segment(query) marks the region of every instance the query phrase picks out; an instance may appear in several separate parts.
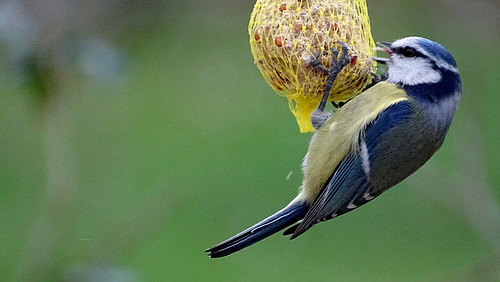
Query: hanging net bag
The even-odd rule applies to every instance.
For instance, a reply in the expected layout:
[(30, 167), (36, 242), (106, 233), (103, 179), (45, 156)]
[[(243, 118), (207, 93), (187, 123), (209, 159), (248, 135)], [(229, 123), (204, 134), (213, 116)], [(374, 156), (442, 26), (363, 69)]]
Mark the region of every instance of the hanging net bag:
[(375, 64), (373, 60), (375, 44), (372, 37), (367, 8), (365, 0), (279, 0), (257, 0), (250, 18), (249, 26), (250, 44), (255, 63), (266, 81), (273, 89), (288, 99), (290, 109), (296, 118), (301, 132), (314, 131), (310, 119), (310, 114), (317, 106), (322, 96), (326, 80), (326, 74), (313, 69), (310, 64), (312, 58), (319, 53), (318, 60), (329, 69), (332, 60), (330, 48), (340, 49), (339, 41), (344, 42), (349, 48), (351, 63), (343, 69), (337, 78), (330, 93), (329, 101), (344, 102), (359, 94), (365, 85), (370, 82)]

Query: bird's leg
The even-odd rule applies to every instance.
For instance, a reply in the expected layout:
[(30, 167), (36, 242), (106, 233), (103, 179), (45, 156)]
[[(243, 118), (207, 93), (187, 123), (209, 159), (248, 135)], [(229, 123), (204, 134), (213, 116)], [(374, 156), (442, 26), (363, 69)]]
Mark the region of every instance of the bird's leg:
[(339, 57), (339, 50), (332, 48), (330, 49), (333, 55), (330, 69), (327, 68), (318, 61), (319, 53), (315, 55), (314, 59), (311, 60), (311, 65), (314, 69), (322, 72), (327, 73), (327, 77), (324, 92), (321, 100), (319, 104), (317, 109), (311, 113), (311, 121), (314, 128), (318, 129), (331, 115), (325, 113), (325, 107), (332, 87), (335, 80), (340, 72), (344, 67), (350, 63), (351, 59), (348, 53), (348, 47), (342, 42), (338, 42), (342, 47), (342, 51)]
[(336, 108), (338, 108), (336, 109), (340, 108), (348, 102), (349, 101), (342, 102), (344, 101), (334, 102), (336, 101), (331, 101), (332, 105)]
[(338, 50), (331, 48), (333, 55), (330, 69), (329, 69), (326, 81), (324, 92), (320, 103), (318, 107), (319, 111), (324, 111), (326, 104), (328, 98), (332, 87), (335, 80), (340, 72), (345, 66), (349, 64), (351, 59), (348, 53), (348, 47), (342, 42), (338, 42), (342, 47), (342, 51), (338, 59)]
[(370, 88), (380, 82), (383, 81), (387, 80), (388, 76), (387, 71), (384, 69), (380, 68), (381, 75), (377, 75), (377, 74), (372, 72), (371, 74), (372, 76), (372, 81), (361, 90), (364, 91)]

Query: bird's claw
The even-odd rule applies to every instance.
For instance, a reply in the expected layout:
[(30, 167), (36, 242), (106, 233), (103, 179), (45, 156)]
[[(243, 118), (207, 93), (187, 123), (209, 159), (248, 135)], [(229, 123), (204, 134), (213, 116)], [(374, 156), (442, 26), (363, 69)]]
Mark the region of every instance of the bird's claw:
[[(339, 50), (334, 48), (330, 48), (332, 55), (331, 67), (327, 68), (322, 64), (320, 63), (318, 59), (321, 54), (321, 52), (316, 53), (311, 61), (311, 66), (316, 70), (327, 74), (327, 77), (324, 92), (320, 103), (317, 109), (320, 112), (324, 112), (325, 107), (332, 87), (335, 80), (344, 67), (348, 65), (351, 61), (351, 58), (348, 54), (349, 48), (345, 43), (341, 42), (337, 42), (341, 47), (341, 52), (339, 57)], [(316, 124), (312, 123), (315, 128), (319, 128), (322, 124)], [(324, 52), (329, 52), (325, 50)]]

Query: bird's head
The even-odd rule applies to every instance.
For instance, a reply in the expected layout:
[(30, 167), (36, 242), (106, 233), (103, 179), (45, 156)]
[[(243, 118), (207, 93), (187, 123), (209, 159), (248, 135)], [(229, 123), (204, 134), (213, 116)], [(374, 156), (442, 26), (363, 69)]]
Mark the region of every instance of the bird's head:
[[(390, 58), (374, 58), (377, 62), (388, 65), (388, 76), (387, 81), (405, 86), (418, 86), (442, 84), (444, 83), (453, 88), (461, 88), (456, 62), (452, 56), (444, 47), (437, 43), (427, 39), (419, 37), (407, 37), (396, 41), (392, 43), (380, 42), (378, 44), (377, 50), (386, 52)], [(459, 89), (446, 89), (453, 93), (461, 91)]]

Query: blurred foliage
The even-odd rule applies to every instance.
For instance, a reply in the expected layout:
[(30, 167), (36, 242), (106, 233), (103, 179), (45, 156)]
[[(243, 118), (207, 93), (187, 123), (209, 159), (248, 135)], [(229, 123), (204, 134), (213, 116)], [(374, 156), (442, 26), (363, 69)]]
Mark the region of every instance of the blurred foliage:
[[(368, 1), (374, 39), (387, 41), (415, 34), (438, 41), (454, 55), (462, 75), (464, 97), (443, 149), (420, 171), (369, 205), (328, 223), (318, 225), (293, 242), (277, 234), (231, 257), (215, 260), (207, 258), (203, 250), (276, 211), (294, 197), (301, 180), (300, 164), (311, 135), (300, 134), (285, 100), (268, 87), (253, 64), (248, 44), (247, 25), (254, 1), (148, 1), (114, 0), (92, 2), (44, 0), (45, 6), (36, 1), (4, 1), (0, 7), (2, 74), (0, 78), (0, 223), (0, 276), (7, 281), (294, 281), (499, 281), (500, 226), (499, 203), (500, 176), (498, 170), (500, 129), (497, 94), (500, 90), (497, 68), (500, 57), (495, 55), (499, 47), (500, 6), (497, 0), (465, 1)], [(22, 24), (7, 22), (5, 9), (20, 2)], [(42, 93), (45, 99), (32, 99)]]

